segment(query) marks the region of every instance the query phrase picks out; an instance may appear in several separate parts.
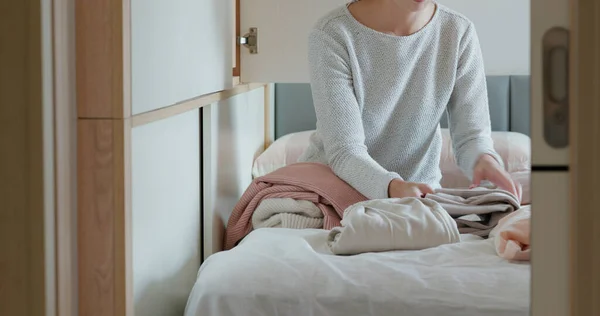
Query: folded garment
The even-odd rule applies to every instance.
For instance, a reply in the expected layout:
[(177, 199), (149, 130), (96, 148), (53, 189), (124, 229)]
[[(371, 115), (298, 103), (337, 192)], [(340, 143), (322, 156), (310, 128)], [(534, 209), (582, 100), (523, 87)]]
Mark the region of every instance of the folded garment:
[(471, 189), (439, 189), (433, 194), (427, 194), (425, 197), (437, 202), (455, 219), (460, 233), (464, 234), (468, 233), (477, 235), (483, 237), (487, 237), (492, 229), (497, 225), (500, 219), (520, 208), (520, 203), (519, 198), (507, 191), (499, 189), (493, 189), (478, 187)]
[(344, 210), (353, 204), (367, 200), (364, 196), (334, 174), (332, 170), (327, 165), (316, 163), (297, 163), (280, 168), (267, 175), (254, 179), (234, 208), (227, 225), (224, 238), (224, 249), (227, 250), (232, 248), (253, 229), (252, 222), (253, 213), (263, 200), (275, 198), (289, 198), (297, 200), (305, 200), (314, 203), (323, 213), (323, 228), (328, 230), (334, 227), (339, 226)]
[(531, 206), (527, 205), (501, 219), (496, 227), (491, 231), (490, 236), (494, 238), (495, 245), (498, 255), (509, 260), (524, 261), (530, 261), (530, 228)]
[(401, 199), (392, 199), (372, 200), (358, 203), (351, 206), (345, 211), (340, 227), (335, 227), (329, 232), (328, 245), (333, 253), (339, 255), (350, 255), (368, 252), (375, 252), (399, 250), (418, 250), (446, 244), (460, 242), (460, 236), (455, 222), (443, 208), (436, 202), (430, 199), (420, 198), (403, 198)]
[(273, 198), (269, 199), (264, 199), (255, 210), (252, 216), (252, 225), (254, 229), (270, 227), (298, 229), (315, 228), (322, 228), (324, 215), (320, 209), (312, 202), (304, 200), (297, 200), (289, 198)]

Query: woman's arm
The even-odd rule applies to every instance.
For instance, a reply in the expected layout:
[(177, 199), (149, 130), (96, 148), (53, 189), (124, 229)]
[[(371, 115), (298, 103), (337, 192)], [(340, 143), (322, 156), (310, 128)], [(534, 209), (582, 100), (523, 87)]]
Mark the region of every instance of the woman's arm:
[(448, 107), (449, 127), (457, 164), (469, 179), (473, 180), (473, 172), (476, 164), (482, 155), (487, 154), (494, 158), (499, 164), (504, 169), (501, 157), (495, 152), (493, 141), (491, 137), (491, 128), (486, 81), (483, 60), (477, 35), (473, 25), (471, 24), (461, 40), (459, 52), (455, 85)]
[(350, 68), (348, 52), (344, 46), (335, 40), (329, 35), (320, 30), (314, 30), (309, 36), (309, 59), (311, 86), (317, 121), (317, 130), (323, 142), (327, 161), (335, 174), (369, 199), (379, 199), (388, 197), (388, 186), (392, 180), (401, 177), (396, 173), (387, 171), (370, 156), (366, 148), (361, 112), (353, 88), (353, 79)]

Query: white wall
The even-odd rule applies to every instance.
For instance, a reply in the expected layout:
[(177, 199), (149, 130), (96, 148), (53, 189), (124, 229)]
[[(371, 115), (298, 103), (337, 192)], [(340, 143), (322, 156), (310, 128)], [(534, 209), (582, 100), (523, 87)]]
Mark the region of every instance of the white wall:
[(201, 95), (225, 89), (231, 86), (232, 53), (231, 42), (233, 31), (230, 17), (233, 15), (232, 1), (220, 0), (131, 0), (131, 11), (132, 114), (136, 114), (175, 104)]
[(203, 118), (204, 178), (204, 257), (222, 249), (223, 229), (235, 205), (252, 180), (251, 173), (253, 161), (264, 150), (264, 89), (260, 88), (247, 93), (238, 95), (204, 108)]
[(132, 132), (132, 228), (134, 303), (135, 315), (146, 316), (179, 316), (183, 314), (188, 295), (194, 283), (200, 263), (200, 228), (201, 200), (200, 183), (201, 179), (200, 162), (200, 120), (199, 110), (194, 110), (166, 119), (134, 128)]
[[(346, 4), (349, 0), (305, 0), (301, 1), (287, 0), (242, 0), (241, 5), (241, 28), (243, 33), (250, 27), (259, 27), (259, 54), (252, 55), (245, 47), (241, 51), (241, 60), (243, 65), (242, 78), (243, 82), (291, 82), (304, 83), (309, 82), (307, 54), (308, 35), (317, 20), (327, 12), (339, 6)], [(440, 3), (463, 14), (474, 22), (479, 36), (484, 57), (484, 64), (487, 75), (508, 75), (529, 74), (530, 20), (530, 0), (439, 0)]]
[(530, 73), (530, 0), (437, 0), (442, 4), (463, 14), (473, 22), (478, 33), (487, 75), (526, 75)]

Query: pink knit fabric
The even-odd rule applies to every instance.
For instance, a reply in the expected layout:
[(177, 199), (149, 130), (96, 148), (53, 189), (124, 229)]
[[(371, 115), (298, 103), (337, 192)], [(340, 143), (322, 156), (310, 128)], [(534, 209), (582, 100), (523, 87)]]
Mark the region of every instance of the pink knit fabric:
[(322, 210), (324, 217), (324, 229), (330, 229), (340, 225), (344, 210), (355, 203), (367, 200), (364, 196), (334, 174), (332, 170), (326, 165), (317, 163), (296, 163), (284, 167), (264, 176), (255, 179), (246, 190), (235, 207), (229, 219), (224, 238), (224, 247), (226, 251), (232, 248), (253, 229), (251, 222), (253, 212), (260, 204), (263, 199), (276, 198), (289, 198), (312, 201)]

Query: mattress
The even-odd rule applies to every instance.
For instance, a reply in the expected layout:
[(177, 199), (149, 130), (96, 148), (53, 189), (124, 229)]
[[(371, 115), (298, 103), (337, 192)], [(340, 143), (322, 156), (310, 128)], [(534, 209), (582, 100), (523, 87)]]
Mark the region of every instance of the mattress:
[(298, 230), (278, 228), (262, 228), (252, 232), (234, 249), (212, 255), (201, 265), (196, 282), (188, 299), (185, 316), (281, 315), (305, 316), (316, 315), (328, 316), (339, 315), (422, 315), (467, 316), (471, 315), (508, 316), (529, 316), (530, 268), (529, 263), (513, 263), (500, 258), (495, 252), (492, 239), (486, 240), (470, 235), (461, 235), (461, 242), (418, 251), (401, 251), (363, 254), (352, 256), (335, 256), (327, 249), (326, 240), (328, 231), (316, 229)]

